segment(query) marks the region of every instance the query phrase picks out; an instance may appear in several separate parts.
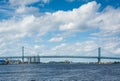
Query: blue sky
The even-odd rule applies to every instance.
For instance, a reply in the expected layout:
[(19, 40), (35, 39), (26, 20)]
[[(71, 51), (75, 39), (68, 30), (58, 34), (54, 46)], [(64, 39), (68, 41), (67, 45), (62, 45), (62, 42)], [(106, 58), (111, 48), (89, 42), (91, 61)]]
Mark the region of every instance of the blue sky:
[(0, 0), (0, 55), (3, 56), (9, 56), (13, 55), (17, 56), (21, 55), (21, 47), (24, 46), (25, 48), (25, 54), (28, 55), (38, 55), (36, 54), (43, 55), (83, 55), (96, 56), (97, 54), (97, 49), (98, 47), (102, 47), (102, 55), (105, 56), (119, 56), (120, 54), (120, 1), (118, 0)]

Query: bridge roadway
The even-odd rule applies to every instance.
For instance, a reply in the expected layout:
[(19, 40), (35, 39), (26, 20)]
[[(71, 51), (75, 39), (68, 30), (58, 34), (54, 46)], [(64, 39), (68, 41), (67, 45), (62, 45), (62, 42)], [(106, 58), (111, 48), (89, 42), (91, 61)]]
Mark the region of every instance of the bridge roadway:
[[(24, 56), (25, 59), (26, 58), (35, 58), (33, 57), (38, 58), (38, 57), (41, 58), (78, 58), (91, 59), (99, 59), (97, 58), (104, 59), (113, 59), (120, 60), (120, 57), (105, 57), (91, 56)], [(9, 56), (5, 57), (0, 57), (0, 59), (20, 59), (24, 58), (21, 56)]]

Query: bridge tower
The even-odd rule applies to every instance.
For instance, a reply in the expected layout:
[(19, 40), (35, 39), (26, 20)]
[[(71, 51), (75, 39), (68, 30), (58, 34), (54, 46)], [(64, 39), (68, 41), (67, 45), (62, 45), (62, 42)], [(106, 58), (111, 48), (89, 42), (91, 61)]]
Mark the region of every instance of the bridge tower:
[(101, 59), (101, 47), (99, 47), (98, 50), (98, 62), (100, 65)]
[(22, 48), (22, 61), (24, 64), (24, 45)]

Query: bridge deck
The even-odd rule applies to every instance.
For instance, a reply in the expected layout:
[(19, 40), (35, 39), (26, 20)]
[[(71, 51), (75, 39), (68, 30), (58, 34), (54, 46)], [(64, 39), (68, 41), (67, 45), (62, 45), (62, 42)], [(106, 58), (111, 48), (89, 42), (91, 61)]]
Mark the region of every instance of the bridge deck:
[[(39, 56), (40, 59), (41, 58), (85, 58), (88, 59), (86, 58), (91, 59), (98, 59), (99, 57), (95, 56)], [(21, 56), (10, 56), (8, 57), (0, 57), (0, 59), (5, 59), (10, 58), (8, 59), (16, 58), (20, 58), (18, 59), (24, 58)], [(120, 60), (120, 57), (101, 57), (99, 58), (102, 59), (116, 59)], [(31, 58), (35, 57), (39, 57), (38, 56), (24, 56), (25, 59), (26, 58), (30, 58), (31, 57)]]

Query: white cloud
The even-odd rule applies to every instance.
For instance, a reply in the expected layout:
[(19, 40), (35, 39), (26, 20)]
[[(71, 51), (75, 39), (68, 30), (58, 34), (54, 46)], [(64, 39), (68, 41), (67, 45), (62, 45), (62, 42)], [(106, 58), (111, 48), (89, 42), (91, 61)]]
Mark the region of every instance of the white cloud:
[(74, 29), (75, 25), (72, 23), (67, 23), (69, 24), (65, 24), (60, 26), (60, 30), (70, 30)]
[[(59, 11), (51, 13), (47, 13), (44, 15), (43, 16), (39, 15), (40, 16), (35, 15), (35, 13), (39, 13), (39, 11), (38, 9), (33, 7), (19, 6), (17, 10), (16, 8), (16, 15), (18, 14), (17, 18), (20, 15), (34, 15), (36, 16), (35, 19), (37, 22), (30, 22), (37, 24), (36, 26), (40, 25), (41, 26), (40, 29), (42, 29), (43, 32), (38, 34), (42, 35), (46, 33), (47, 32), (51, 31), (51, 29), (55, 29), (53, 30), (59, 29), (59, 31), (65, 31), (70, 32), (74, 30), (84, 31), (92, 29), (92, 30), (97, 28), (97, 26), (100, 30), (100, 32), (96, 34), (99, 34), (104, 35), (110, 33), (111, 35), (115, 34), (119, 34), (120, 24), (119, 22), (120, 18), (120, 9), (116, 9), (109, 7), (108, 7), (102, 12), (98, 12), (100, 5), (101, 4), (98, 4), (94, 1), (83, 5), (80, 7), (71, 11)], [(30, 0), (32, 1), (25, 0), (25, 2), (23, 3), (29, 4), (37, 1), (35, 0)], [(17, 0), (13, 0), (9, 1), (14, 3)], [(50, 2), (48, 0), (42, 1), (46, 2)], [(22, 5), (22, 1), (20, 1), (21, 3)], [(32, 28), (33, 26), (33, 25), (31, 26)], [(33, 27), (35, 28), (36, 28), (35, 26)], [(37, 32), (37, 29), (35, 29)], [(41, 32), (41, 30), (40, 30), (39, 32)], [(22, 24), (24, 24), (23, 22)]]
[(111, 7), (107, 7), (103, 12), (99, 13), (99, 17), (98, 15), (95, 19), (92, 19), (94, 20), (90, 22), (96, 23), (95, 22), (97, 23), (93, 25), (96, 25), (98, 27), (100, 27), (98, 28), (102, 31), (101, 32), (97, 34), (104, 35), (108, 35), (119, 34), (120, 30), (119, 32), (120, 26), (120, 21), (119, 23), (120, 18), (120, 14), (118, 13), (120, 13), (120, 9), (118, 8), (119, 9), (115, 9)]
[(40, 0), (44, 3), (49, 3), (51, 1), (49, 0)]
[(48, 41), (51, 42), (60, 42), (64, 39), (61, 37), (54, 37), (56, 38), (52, 38)]
[(9, 0), (10, 4), (13, 6), (21, 6), (28, 5), (39, 1), (37, 0)]
[(32, 14), (34, 15), (39, 13), (39, 9), (34, 7), (31, 7), (21, 6), (17, 9), (16, 10), (15, 12), (17, 16), (17, 13), (19, 15), (23, 15), (21, 14), (25, 15)]
[(98, 6), (96, 2), (92, 2), (87, 4), (86, 4), (82, 6), (77, 9), (72, 9), (74, 10), (65, 12), (63, 11), (59, 11), (55, 13), (53, 13), (53, 19), (55, 16), (55, 20), (61, 23), (59, 27), (60, 27), (61, 30), (66, 30), (69, 29), (67, 30), (71, 29), (78, 30), (78, 29), (82, 31), (84, 30), (91, 29), (91, 27), (95, 27), (93, 25), (89, 24), (89, 21), (93, 20), (96, 16), (98, 8), (99, 8), (99, 3)]
[(120, 48), (118, 48), (114, 50), (115, 55), (116, 54), (120, 54)]
[(47, 4), (50, 3), (51, 0), (41, 0), (40, 2), (42, 3), (38, 4), (43, 7)]
[[(105, 12), (97, 12), (100, 6), (100, 5), (93, 1), (94, 2), (89, 2), (89, 3), (82, 6), (77, 9), (73, 9), (72, 11), (59, 11), (52, 13), (47, 13), (44, 15), (38, 16), (30, 15), (34, 13), (34, 12), (39, 11), (35, 8), (31, 7), (27, 7), (23, 6), (19, 7), (16, 11), (16, 15), (18, 13), (22, 13), (26, 15), (22, 17), (22, 18), (17, 21), (13, 19), (3, 22), (0, 23), (4, 26), (6, 22), (7, 27), (2, 27), (1, 28), (2, 31), (7, 30), (14, 30), (17, 32), (21, 30), (16, 30), (19, 26), (20, 29), (22, 26), (22, 30), (24, 27), (24, 33), (28, 34), (29, 33), (37, 32), (39, 37), (40, 36), (44, 35), (48, 32), (53, 31), (61, 31), (72, 32), (73, 30), (79, 32), (81, 31), (92, 30), (98, 27), (99, 27), (100, 31), (103, 32), (110, 32), (119, 33), (119, 30), (118, 30), (120, 26), (119, 25), (119, 14), (118, 14), (120, 11), (119, 9), (110, 9)], [(27, 15), (31, 12), (31, 14)], [(115, 15), (112, 17), (110, 16)], [(109, 19), (109, 20), (106, 19), (110, 18)], [(113, 20), (114, 18), (114, 22)], [(18, 27), (16, 27), (17, 25)], [(74, 33), (76, 33), (75, 31)], [(33, 13), (32, 12), (33, 10)]]
[(96, 45), (94, 41), (86, 41), (84, 42), (79, 42), (70, 44), (68, 43), (62, 43), (59, 45), (55, 46), (49, 50), (51, 52), (46, 53), (48, 52), (45, 52), (46, 54), (51, 53), (54, 55), (80, 55), (78, 56), (83, 55), (92, 55), (90, 56), (95, 55), (97, 54), (96, 50), (97, 52), (97, 43)]
[[(37, 2), (37, 0), (27, 0), (23, 1), (19, 0), (10, 0), (11, 5), (17, 6), (15, 5), (21, 5), (16, 9), (15, 13), (15, 17), (14, 15), (13, 18), (6, 20), (0, 21), (0, 38), (2, 38), (2, 41), (0, 42), (0, 46), (7, 49), (10, 46), (15, 45), (17, 46), (26, 45), (30, 46), (29, 41), (27, 44), (20, 41), (26, 41), (22, 39), (29, 37), (29, 38), (33, 38), (36, 41), (35, 37), (36, 38), (40, 38), (41, 40), (41, 37), (46, 35), (47, 34), (55, 33), (56, 35), (53, 36), (49, 41), (50, 42), (60, 42), (62, 41), (69, 36), (70, 36), (79, 32), (83, 32), (89, 30), (94, 30), (98, 28), (100, 32), (95, 33), (98, 34), (102, 36), (105, 34), (112, 36), (112, 35), (116, 35), (120, 34), (120, 21), (119, 23), (120, 17), (120, 8), (116, 9), (108, 7), (104, 10), (102, 12), (98, 12), (100, 5), (101, 4), (98, 4), (94, 1), (83, 5), (78, 8), (68, 11), (59, 11), (51, 13), (46, 13), (42, 15), (35, 15), (36, 12), (40, 14), (37, 8), (31, 7), (26, 7), (25, 5), (31, 4), (35, 2)], [(71, 54), (77, 54), (83, 51), (85, 52), (89, 52), (93, 50), (96, 46), (97, 48), (97, 41), (88, 42), (86, 41), (81, 44), (81, 42), (79, 43), (69, 44), (62, 44), (58, 46), (54, 47), (50, 50), (48, 50), (46, 46), (40, 48), (42, 49), (42, 53), (46, 53), (47, 52), (43, 51), (47, 49), (49, 52), (47, 53), (52, 53)], [(109, 40), (106, 40), (101, 43), (104, 43), (105, 48), (107, 49), (109, 48), (113, 52), (117, 54), (119, 53), (119, 43), (109, 42), (107, 41)], [(39, 46), (35, 46), (34, 48), (38, 50)], [(43, 1), (46, 3), (50, 1), (48, 0)], [(111, 49), (113, 48), (115, 48), (116, 49)], [(55, 32), (56, 32), (58, 33), (56, 34)], [(3, 53), (2, 50), (1, 53)], [(7, 43), (10, 42), (12, 43)], [(18, 44), (19, 41), (20, 43)], [(54, 52), (53, 50), (54, 48)]]
[(108, 54), (112, 54), (110, 55), (118, 54), (119, 56), (120, 52), (118, 50), (120, 47), (119, 48), (120, 44), (120, 41), (119, 43), (120, 39), (120, 38), (113, 37), (109, 38), (103, 39), (101, 41), (101, 46), (105, 55), (105, 53)]

